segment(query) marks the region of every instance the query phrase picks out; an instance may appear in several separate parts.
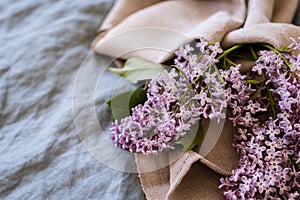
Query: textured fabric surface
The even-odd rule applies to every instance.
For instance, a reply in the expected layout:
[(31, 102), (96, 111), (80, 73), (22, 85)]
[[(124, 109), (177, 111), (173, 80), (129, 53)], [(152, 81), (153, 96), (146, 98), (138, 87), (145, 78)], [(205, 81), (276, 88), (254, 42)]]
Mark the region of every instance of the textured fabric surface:
[[(49, 0), (28, 0), (24, 1), (2, 0), (0, 4), (0, 139), (0, 199), (13, 200), (32, 199), (36, 200), (55, 199), (67, 200), (72, 199), (94, 199), (113, 200), (128, 199), (139, 200), (144, 199), (137, 174), (124, 173), (112, 169), (102, 164), (92, 156), (86, 149), (79, 138), (74, 124), (72, 112), (72, 93), (75, 76), (80, 64), (90, 51), (90, 44), (95, 36), (98, 26), (113, 4), (111, 0), (63, 0), (59, 1)], [(102, 98), (100, 92), (98, 98)]]
[[(151, 44), (156, 47), (166, 40), (171, 40), (171, 36), (164, 33), (164, 29), (172, 29), (181, 33), (186, 36), (173, 41), (171, 52), (183, 44), (200, 35), (212, 42), (219, 41), (225, 47), (241, 43), (267, 43), (280, 48), (290, 43), (289, 37), (300, 37), (300, 27), (290, 24), (294, 16), (298, 4), (298, 0), (269, 0), (265, 1), (257, 0), (229, 0), (207, 1), (196, 0), (176, 1), (149, 1), (132, 5), (130, 3), (124, 10), (124, 5), (131, 0), (119, 0), (114, 8), (100, 28), (100, 33), (93, 43), (93, 47), (96, 52), (126, 59), (133, 57), (140, 57), (155, 62), (163, 62), (171, 57), (172, 53), (160, 51), (161, 49), (149, 51), (146, 45)], [(164, 199), (175, 200), (223, 199), (217, 188), (220, 176), (228, 174), (236, 167), (237, 157), (232, 148), (232, 137), (235, 132), (231, 127), (230, 123), (226, 123), (217, 143), (209, 154), (202, 154), (201, 148), (198, 153), (189, 150), (177, 160), (168, 166), (155, 171), (144, 173), (149, 165), (153, 165), (154, 159), (141, 155), (136, 155), (136, 160), (140, 174), (140, 179), (147, 199), (152, 200)], [(146, 27), (162, 28), (161, 34), (157, 33), (153, 38)], [(137, 34), (126, 34), (135, 29), (145, 29)], [(131, 52), (122, 56), (120, 52), (127, 50)], [(133, 46), (138, 50), (131, 51)], [(296, 15), (296, 21), (300, 15)], [(118, 44), (118, 48), (114, 47)]]
[[(290, 42), (289, 37), (285, 37), (286, 33), (290, 36), (295, 37), (299, 35), (299, 27), (285, 23), (291, 22), (297, 7), (298, 0), (290, 0), (286, 1), (278, 0), (269, 0), (265, 1), (255, 0), (248, 1), (242, 0), (228, 0), (206, 1), (200, 0), (172, 1), (166, 1), (148, 0), (143, 3), (130, 4), (131, 0), (120, 0), (116, 5), (103, 24), (100, 28), (100, 33), (93, 43), (93, 47), (96, 52), (103, 53), (112, 56), (119, 56), (125, 59), (132, 57), (140, 57), (155, 62), (163, 62), (170, 58), (173, 54), (166, 52), (162, 52), (161, 49), (166, 49), (169, 51), (175, 51), (179, 46), (200, 35), (212, 42), (221, 41), (224, 47), (230, 46), (237, 43), (255, 43), (257, 42), (268, 43), (278, 48), (286, 45)], [(120, 35), (136, 29), (141, 29), (147, 27), (152, 27), (171, 30), (180, 33), (183, 37), (177, 39), (171, 42), (172, 46), (168, 43), (163, 45), (166, 40), (171, 40), (170, 34), (166, 34), (162, 31), (153, 37), (146, 31), (142, 34), (138, 33), (138, 36), (134, 34), (128, 34), (126, 37), (126, 43), (122, 42)], [(160, 49), (151, 51), (143, 49), (141, 49), (149, 44), (160, 47)], [(122, 56), (119, 52), (130, 51), (134, 43), (137, 50)], [(115, 48), (117, 44), (119, 48)]]

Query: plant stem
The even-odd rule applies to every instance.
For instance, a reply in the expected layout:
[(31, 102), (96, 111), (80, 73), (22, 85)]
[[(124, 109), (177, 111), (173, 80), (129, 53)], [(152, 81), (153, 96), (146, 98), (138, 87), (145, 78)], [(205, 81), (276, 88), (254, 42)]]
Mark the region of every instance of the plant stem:
[(216, 58), (219, 60), (223, 58), (229, 54), (230, 53), (244, 46), (242, 45), (234, 45), (234, 46), (230, 48), (225, 51), (219, 56)]
[(273, 118), (276, 118), (276, 112), (275, 105), (272, 95), (270, 91), (270, 87), (267, 85), (266, 87), (268, 95), (270, 99), (270, 104), (273, 116)]
[[(270, 100), (270, 104), (272, 113), (274, 119), (276, 118), (276, 114), (275, 103), (271, 92), (270, 89), (269, 85), (266, 85), (266, 88), (268, 96)], [(268, 80), (266, 78), (266, 75), (263, 71), (262, 75), (264, 80)]]
[(226, 61), (227, 60), (223, 59), (223, 68), (221, 69), (226, 70), (229, 68), (226, 66)]
[(250, 45), (249, 48), (252, 56), (255, 62), (256, 60), (257, 62), (258, 57), (252, 45)]
[(263, 84), (261, 84), (256, 90), (254, 94), (251, 99), (254, 100), (255, 100), (256, 97), (262, 88), (263, 86)]
[(225, 59), (228, 64), (233, 66), (237, 66), (237, 64), (232, 61), (226, 56), (224, 57), (224, 61)]

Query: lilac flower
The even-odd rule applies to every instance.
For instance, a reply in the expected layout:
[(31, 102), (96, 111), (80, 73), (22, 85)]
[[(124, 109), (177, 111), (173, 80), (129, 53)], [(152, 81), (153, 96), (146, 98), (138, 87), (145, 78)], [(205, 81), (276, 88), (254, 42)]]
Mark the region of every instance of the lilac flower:
[(285, 180), (283, 181), (281, 182), (286, 182), (290, 180), (291, 178), (290, 173), (291, 175), (291, 169), (289, 168), (285, 168), (281, 171), (280, 171), (278, 175), (279, 175), (280, 180)]
[(265, 182), (264, 177), (260, 176), (262, 177), (259, 177), (258, 181), (255, 182), (254, 185), (257, 189), (260, 194), (262, 194), (265, 190), (267, 186), (267, 184)]
[(205, 77), (204, 81), (206, 84), (215, 83), (216, 81), (216, 72), (212, 73), (213, 74), (209, 73), (205, 73)]
[(179, 52), (176, 52), (176, 54), (180, 60), (182, 58), (187, 58), (190, 53), (195, 49), (188, 44), (184, 45), (186, 46), (180, 48)]
[(245, 115), (246, 116), (241, 117), (239, 123), (239, 125), (248, 126), (246, 127), (252, 126), (255, 122), (259, 121), (255, 118), (254, 119), (250, 112), (246, 112)]
[(201, 52), (205, 52), (208, 47), (208, 42), (203, 38), (205, 37), (200, 37), (200, 39), (198, 40), (200, 40), (196, 45), (196, 47), (198, 47), (200, 51)]
[[(238, 168), (232, 171), (232, 176), (220, 178), (220, 188), (226, 188), (222, 193), (226, 199), (299, 199), (300, 175), (300, 56), (295, 50), (300, 50), (300, 38), (292, 39), (292, 43), (287, 51), (262, 50), (250, 73), (241, 73), (242, 65), (231, 66), (234, 62), (228, 62), (229, 66), (225, 65), (217, 59), (225, 56), (218, 56), (224, 52), (218, 43), (210, 44), (202, 37), (195, 47), (188, 44), (178, 50), (174, 62), (177, 68), (162, 73), (147, 84), (147, 100), (143, 105), (139, 105), (132, 109), (132, 115), (112, 124), (111, 133), (111, 139), (115, 146), (133, 152), (140, 152), (146, 154), (154, 154), (166, 150), (173, 149), (172, 143), (187, 135), (192, 126), (204, 118), (219, 121), (226, 117), (225, 112), (227, 106), (231, 110), (229, 118), (233, 125), (237, 127), (233, 145), (240, 157)], [(201, 53), (196, 53), (195, 49)]]
[(258, 58), (257, 62), (261, 62), (265, 65), (263, 66), (267, 66), (271, 64), (274, 60), (275, 57), (276, 59), (276, 54), (272, 51), (270, 51), (264, 50), (260, 52), (261, 54), (262, 55)]
[(289, 120), (287, 119), (283, 119), (285, 120), (281, 120), (279, 123), (279, 127), (284, 130), (285, 133), (290, 132), (288, 131), (292, 130), (292, 126)]
[(261, 108), (261, 105), (260, 104), (256, 102), (257, 103), (253, 103), (253, 102), (254, 101), (250, 100), (247, 106), (244, 107), (245, 110), (249, 110), (251, 114), (254, 114), (260, 111), (264, 111), (266, 110), (265, 108)]
[(247, 129), (244, 129), (238, 128), (238, 132), (241, 134), (236, 137), (239, 138), (243, 140), (247, 140)]
[(200, 105), (203, 106), (207, 104), (207, 103), (211, 103), (212, 102), (211, 98), (209, 98), (208, 94), (203, 89), (200, 93), (195, 95), (196, 96), (192, 98), (199, 100), (200, 101)]
[[(286, 87), (279, 87), (276, 91), (281, 97), (283, 99), (290, 97), (291, 94), (290, 93)], [(281, 80), (277, 79), (277, 80), (279, 84)]]
[(298, 37), (298, 41), (297, 42), (295, 38), (289, 38), (293, 41), (292, 42), (289, 46), (289, 48), (293, 49), (294, 50), (299, 50), (300, 48), (300, 37)]
[(264, 159), (266, 161), (268, 161), (276, 159), (278, 157), (277, 153), (278, 155), (278, 151), (277, 151), (273, 148), (271, 149), (267, 149), (266, 152), (267, 153)]
[(238, 200), (238, 198), (235, 193), (237, 192), (230, 190), (227, 191), (222, 194), (225, 196), (226, 200)]
[(266, 187), (265, 190), (265, 196), (264, 194), (265, 199), (269, 199), (267, 198), (273, 199), (271, 195), (276, 192), (276, 189), (274, 187), (268, 186), (270, 187)]
[(282, 195), (289, 192), (291, 189), (291, 187), (287, 185), (286, 184), (285, 182), (281, 181), (278, 186), (279, 190), (279, 194)]
[(285, 98), (284, 100), (280, 101), (279, 100), (279, 105), (282, 110), (291, 110), (292, 105), (294, 102), (294, 98)]
[(239, 187), (240, 189), (240, 190), (244, 193), (248, 192), (251, 188), (250, 187), (252, 182), (253, 181), (245, 176), (243, 176), (241, 177), (242, 185), (241, 183)]
[(237, 101), (234, 101), (229, 104), (232, 109), (232, 114), (235, 115), (236, 115), (236, 114), (241, 112), (241, 106), (238, 105)]
[[(233, 144), (240, 156), (240, 161), (239, 168), (234, 170), (226, 185), (227, 191), (234, 191), (234, 195), (239, 199), (247, 198), (264, 199), (296, 199), (300, 197), (298, 192), (300, 179), (299, 171), (300, 157), (300, 96), (300, 55), (296, 55), (288, 53), (281, 56), (271, 51), (260, 51), (261, 55), (251, 70), (259, 76), (265, 76), (265, 80), (260, 87), (260, 90), (253, 91), (246, 82), (239, 70), (234, 70), (233, 67), (226, 71), (220, 71), (227, 83), (227, 87), (231, 88), (229, 98), (227, 101), (233, 115), (230, 119), (234, 125), (238, 127), (238, 133), (234, 138), (234, 144)], [(293, 43), (289, 48), (293, 50), (300, 49), (300, 36), (297, 41), (293, 38)], [(252, 177), (252, 182), (248, 182), (252, 192), (247, 191), (248, 187), (244, 187), (244, 177)], [(262, 116), (274, 116), (268, 120), (264, 121)], [(287, 61), (290, 65), (286, 66)]]
[(294, 151), (292, 150), (284, 149), (281, 151), (281, 155), (283, 156), (284, 161), (288, 162), (287, 161), (289, 160), (289, 156), (293, 155), (294, 153)]
[(291, 59), (290, 61), (292, 66), (291, 67), (291, 71), (296, 72), (300, 72), (300, 54), (299, 54), (296, 59)]
[(288, 200), (293, 200), (297, 199), (300, 195), (299, 195), (298, 191), (291, 193), (287, 193)]
[(271, 150), (275, 150), (275, 148), (280, 149), (282, 148), (282, 146), (280, 142), (279, 143), (278, 139), (277, 139), (270, 141), (266, 141), (265, 143)]
[(222, 53), (223, 51), (220, 47), (220, 43), (218, 42), (216, 42), (215, 45), (211, 46), (209, 46), (209, 49), (211, 50), (211, 54), (213, 58), (214, 57), (218, 54)]
[(277, 129), (274, 129), (275, 126), (273, 121), (270, 121), (268, 127), (268, 129), (266, 131), (266, 135), (268, 135), (271, 140), (277, 139), (276, 138), (279, 133), (280, 135), (280, 131), (277, 127)]
[(275, 186), (275, 184), (276, 184), (280, 181), (279, 176), (274, 172), (276, 171), (271, 171), (267, 173), (266, 172), (264, 179), (265, 177), (265, 180), (267, 184), (267, 185), (271, 186)]
[(253, 132), (255, 136), (255, 141), (263, 141), (265, 138), (265, 132), (266, 132), (264, 128), (260, 128), (262, 129), (254, 129)]
[(252, 69), (253, 72), (257, 72), (260, 76), (262, 73), (263, 69), (265, 69), (265, 65), (263, 63), (257, 62), (256, 64)]
[(111, 133), (111, 138), (116, 147), (122, 148), (131, 152), (140, 152), (146, 154), (155, 154), (162, 151), (173, 148), (172, 143), (184, 136), (188, 133), (192, 126), (196, 124), (201, 118), (209, 118), (218, 122), (226, 117), (224, 111), (227, 105), (225, 97), (225, 92), (222, 80), (217, 72), (215, 66), (211, 63), (218, 62), (215, 58), (222, 51), (219, 42), (212, 46), (200, 39), (200, 43), (196, 45), (201, 48), (203, 55), (199, 57), (194, 51), (194, 48), (189, 44), (182, 47), (176, 53), (177, 57), (174, 62), (178, 67), (178, 71), (174, 68), (168, 72), (166, 70), (150, 81), (147, 85), (147, 99), (144, 105), (139, 105), (132, 109), (132, 115), (122, 119), (119, 124), (117, 121), (112, 124)]

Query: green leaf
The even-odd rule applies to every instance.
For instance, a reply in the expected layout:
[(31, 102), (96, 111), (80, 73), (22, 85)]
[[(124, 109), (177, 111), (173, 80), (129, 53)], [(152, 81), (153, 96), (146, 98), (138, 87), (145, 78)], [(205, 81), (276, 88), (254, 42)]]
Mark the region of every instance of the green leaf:
[(113, 121), (116, 120), (120, 121), (123, 117), (124, 118), (131, 115), (131, 109), (139, 104), (143, 104), (147, 99), (146, 92), (143, 88), (139, 88), (138, 89), (126, 92), (115, 96), (106, 102), (109, 106), (111, 109), (112, 113)]
[(113, 121), (116, 120), (120, 121), (121, 119), (126, 117), (130, 115), (129, 108), (129, 106), (128, 108), (130, 98), (134, 92), (135, 91), (129, 91), (115, 96), (108, 101), (106, 103), (110, 106), (112, 113)]
[(165, 65), (158, 64), (149, 62), (145, 60), (138, 58), (131, 58), (126, 61), (124, 67), (122, 68), (107, 68), (111, 71), (127, 79), (133, 83), (135, 84), (139, 81), (144, 80), (148, 80), (152, 79), (158, 75), (158, 74), (167, 69), (169, 69), (169, 67)]
[[(194, 125), (188, 133), (184, 136), (179, 139), (175, 144), (183, 146), (183, 150), (186, 151), (190, 150), (198, 146), (200, 147), (204, 139), (204, 133), (203, 128), (201, 124), (200, 122), (198, 126)], [(197, 131), (196, 134), (197, 135), (193, 134), (196, 130)], [(192, 138), (194, 140), (191, 142)]]
[(144, 104), (146, 102), (147, 98), (147, 93), (144, 89), (140, 88), (139, 88), (135, 90), (131, 96), (129, 102), (129, 111), (131, 115), (132, 111), (131, 109), (135, 107), (140, 104)]
[(246, 80), (246, 82), (252, 84), (257, 85), (262, 83), (264, 81), (260, 81), (253, 79), (249, 80)]

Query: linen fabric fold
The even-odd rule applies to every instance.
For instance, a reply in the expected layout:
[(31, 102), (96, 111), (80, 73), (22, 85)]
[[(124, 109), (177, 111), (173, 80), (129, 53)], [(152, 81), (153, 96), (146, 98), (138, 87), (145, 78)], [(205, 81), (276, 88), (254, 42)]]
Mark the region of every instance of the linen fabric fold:
[[(134, 34), (131, 38), (129, 34), (126, 37), (126, 42), (120, 42), (117, 37), (127, 32), (138, 29), (153, 27), (159, 29), (170, 29), (178, 32), (186, 37), (173, 41), (173, 52), (180, 46), (201, 35), (211, 42), (222, 41), (223, 48), (238, 43), (268, 43), (277, 48), (281, 46), (287, 45), (290, 41), (288, 36), (295, 37), (299, 35), (299, 27), (291, 24), (283, 24), (291, 22), (297, 7), (298, 0), (268, 0), (264, 1), (258, 0), (216, 0), (212, 1), (202, 0), (188, 0), (170, 1), (148, 0), (143, 1), (131, 0), (118, 0), (115, 5), (104, 21), (99, 29), (99, 35), (93, 42), (92, 47), (96, 52), (108, 55), (114, 57), (119, 57), (126, 59), (133, 57), (139, 57), (154, 62), (159, 63), (167, 60), (173, 55), (168, 52), (163, 52), (160, 50), (145, 50), (145, 44), (156, 44), (169, 39), (169, 36), (163, 33), (150, 38), (149, 33), (139, 34), (139, 40)], [(133, 43), (135, 45), (136, 51), (128, 53), (124, 56), (123, 52), (131, 51)]]
[[(117, 58), (127, 59), (137, 57), (158, 63), (164, 62), (174, 56), (173, 52), (182, 45), (200, 36), (204, 36), (209, 42), (221, 42), (222, 47), (229, 47), (235, 44), (256, 43), (266, 43), (278, 48), (288, 45), (291, 37), (300, 37), (300, 27), (290, 24), (298, 5), (298, 0), (221, 0), (183, 0), (173, 1), (151, 0), (118, 0), (100, 28), (98, 37), (93, 42), (92, 46), (95, 52), (108, 55)], [(232, 146), (233, 140), (233, 135), (236, 131), (227, 119), (221, 134), (216, 144), (212, 150), (204, 155), (200, 152), (189, 151), (185, 153), (177, 160), (168, 166), (152, 172), (142, 173), (148, 165), (153, 164), (151, 159), (144, 155), (136, 154), (136, 162), (138, 167), (140, 180), (147, 199), (152, 200), (164, 199), (175, 200), (223, 199), (221, 192), (218, 188), (219, 178), (223, 175), (228, 175), (237, 167), (238, 157)], [(173, 30), (183, 35), (172, 40), (172, 45), (168, 47), (168, 52), (163, 49), (149, 49), (147, 45), (157, 46), (172, 38), (162, 30), (153, 37), (146, 31), (142, 30), (151, 27), (163, 30)], [(134, 30), (139, 30), (138, 38), (136, 34), (125, 34)], [(131, 51), (134, 46), (135, 50)]]

